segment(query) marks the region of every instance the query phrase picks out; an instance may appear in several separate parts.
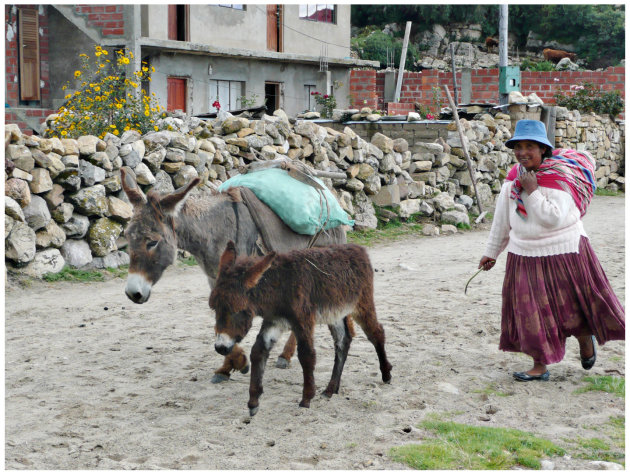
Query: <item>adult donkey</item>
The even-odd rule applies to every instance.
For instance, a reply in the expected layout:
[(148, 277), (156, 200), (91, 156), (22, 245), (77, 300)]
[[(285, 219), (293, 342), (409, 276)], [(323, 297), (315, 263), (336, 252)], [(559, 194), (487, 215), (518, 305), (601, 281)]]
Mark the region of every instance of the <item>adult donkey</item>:
[[(149, 299), (152, 287), (157, 283), (165, 269), (174, 262), (178, 248), (191, 252), (206, 275), (211, 289), (215, 283), (218, 272), (220, 257), (228, 242), (233, 240), (240, 255), (263, 255), (268, 248), (282, 252), (292, 249), (306, 248), (313, 237), (295, 233), (248, 190), (231, 189), (224, 193), (219, 193), (209, 196), (195, 196), (190, 193), (201, 181), (197, 177), (187, 185), (171, 193), (161, 195), (153, 191), (144, 194), (137, 185), (132, 172), (123, 167), (121, 171), (122, 186), (133, 207), (133, 215), (125, 230), (130, 258), (130, 263), (125, 293), (135, 303), (142, 304)], [(228, 380), (232, 371), (247, 373), (249, 367), (247, 357), (240, 346), (235, 345), (233, 350), (226, 356), (222, 366), (216, 370), (212, 382), (217, 383)], [(318, 237), (315, 246), (346, 242), (346, 235), (342, 227), (337, 227)], [(276, 364), (277, 368), (286, 368), (295, 351), (296, 340), (292, 332)], [(264, 216), (252, 214), (245, 201)]]

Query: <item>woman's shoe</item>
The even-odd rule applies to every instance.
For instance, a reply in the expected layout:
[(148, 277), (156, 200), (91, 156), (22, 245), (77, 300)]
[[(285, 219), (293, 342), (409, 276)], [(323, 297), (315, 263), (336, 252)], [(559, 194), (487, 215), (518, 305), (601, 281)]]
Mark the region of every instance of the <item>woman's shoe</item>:
[(589, 358), (582, 358), (581, 356), (581, 361), (582, 367), (586, 370), (590, 370), (594, 365), (596, 361), (597, 352), (596, 351), (596, 340), (594, 335), (591, 335), (593, 350), (593, 355)]
[(525, 372), (514, 372), (512, 377), (518, 381), (528, 382), (533, 380), (548, 381), (550, 376), (549, 370), (544, 373), (539, 375), (531, 375)]

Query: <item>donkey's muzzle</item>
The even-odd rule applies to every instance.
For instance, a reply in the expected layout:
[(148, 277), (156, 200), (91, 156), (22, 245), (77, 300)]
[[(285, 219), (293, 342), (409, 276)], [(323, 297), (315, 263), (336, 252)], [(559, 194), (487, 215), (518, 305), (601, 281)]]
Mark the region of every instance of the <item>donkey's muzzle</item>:
[(229, 354), (231, 350), (232, 349), (225, 346), (219, 344), (215, 344), (215, 350), (220, 354), (223, 356), (225, 356)]
[(128, 277), (125, 289), (125, 293), (129, 299), (136, 303), (141, 304), (145, 302), (149, 299), (151, 291), (151, 285), (143, 276), (136, 274), (129, 274)]
[(219, 333), (216, 340), (215, 345), (215, 350), (220, 354), (224, 356), (228, 355), (233, 349), (235, 343), (233, 339), (223, 333)]

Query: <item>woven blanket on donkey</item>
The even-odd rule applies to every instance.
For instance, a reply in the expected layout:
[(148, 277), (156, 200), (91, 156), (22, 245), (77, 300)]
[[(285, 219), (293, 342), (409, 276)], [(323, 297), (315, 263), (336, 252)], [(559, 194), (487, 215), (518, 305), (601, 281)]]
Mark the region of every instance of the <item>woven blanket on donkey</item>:
[[(596, 184), (594, 179), (595, 161), (588, 151), (578, 151), (570, 149), (557, 149), (552, 152), (553, 157), (544, 159), (537, 171), (536, 176), (539, 186), (563, 190), (571, 195), (582, 216), (586, 213), (596, 188)], [(521, 218), (526, 219), (527, 214), (520, 195), (522, 188), (519, 178), (527, 170), (517, 163), (509, 172), (506, 180), (514, 182), (511, 192), (511, 198), (517, 201), (517, 213)]]
[(246, 187), (253, 191), (256, 196), (269, 207), (294, 231), (301, 234), (314, 235), (325, 224), (324, 229), (331, 229), (343, 224), (354, 226), (354, 221), (350, 219), (341, 207), (334, 196), (319, 179), (312, 177), (324, 188), (323, 193), (326, 198), (328, 205), (315, 188), (291, 177), (286, 170), (273, 168), (245, 174), (237, 175), (229, 179), (219, 187), (219, 191), (225, 191), (232, 187)]

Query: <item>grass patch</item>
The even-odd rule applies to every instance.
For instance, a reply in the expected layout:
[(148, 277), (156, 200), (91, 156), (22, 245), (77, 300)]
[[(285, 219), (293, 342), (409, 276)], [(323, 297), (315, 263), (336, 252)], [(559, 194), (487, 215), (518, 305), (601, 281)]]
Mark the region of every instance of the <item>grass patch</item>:
[(376, 229), (367, 229), (347, 232), (347, 242), (369, 247), (377, 243), (395, 241), (410, 236), (416, 236), (421, 235), (422, 226), (419, 222), (420, 216), (416, 214), (410, 216), (408, 220), (404, 222), (389, 209), (383, 208), (375, 207), (376, 215), (378, 221)]
[(45, 281), (50, 282), (58, 282), (62, 281), (69, 282), (102, 282), (110, 278), (126, 278), (128, 271), (128, 266), (122, 266), (118, 268), (107, 268), (103, 270), (85, 270), (75, 269), (65, 265), (61, 272), (57, 273), (50, 273), (46, 274), (41, 278)]
[(595, 195), (598, 196), (617, 196), (621, 194), (621, 193), (622, 192), (618, 191), (609, 190), (601, 188), (597, 188), (595, 191)]
[(506, 397), (514, 395), (514, 392), (510, 392), (506, 393), (498, 390), (494, 384), (489, 384), (483, 389), (477, 389), (472, 391), (472, 392), (482, 394), (488, 395), (488, 396), (492, 395), (502, 397)]
[(198, 264), (194, 256), (190, 255), (191, 256), (182, 257), (178, 259), (178, 260), (181, 265), (188, 266), (194, 266), (198, 265)]
[(600, 391), (610, 393), (622, 398), (625, 398), (625, 378), (621, 377), (605, 375), (607, 376), (586, 376), (581, 380), (588, 383), (588, 385), (582, 388), (577, 389), (574, 393), (582, 393), (590, 391)]
[[(600, 460), (617, 463), (625, 465), (625, 417), (612, 417), (604, 424), (592, 427), (586, 429), (593, 429), (602, 435), (600, 437), (592, 438), (587, 438), (579, 437), (576, 439), (567, 439), (566, 441), (571, 445), (570, 450), (574, 457), (589, 460)], [(609, 440), (603, 440), (605, 436)]]
[(563, 449), (549, 441), (519, 430), (502, 428), (472, 426), (429, 418), (421, 423), (420, 427), (435, 433), (435, 438), (431, 438), (420, 444), (411, 444), (391, 449), (390, 454), (394, 460), (404, 463), (414, 469), (443, 470), (468, 469), (481, 470), (507, 470), (517, 466), (539, 470), (541, 458), (565, 453)]

